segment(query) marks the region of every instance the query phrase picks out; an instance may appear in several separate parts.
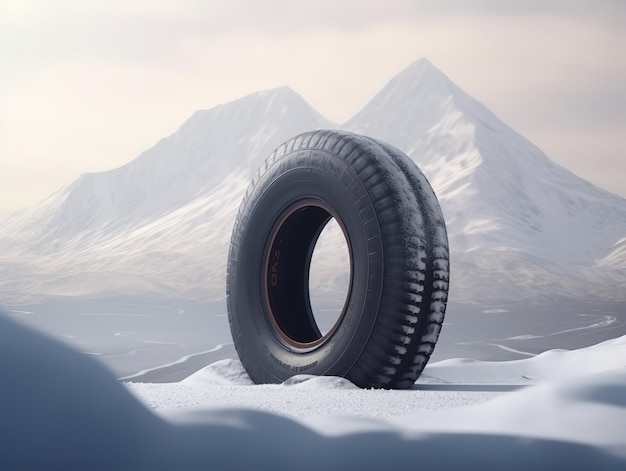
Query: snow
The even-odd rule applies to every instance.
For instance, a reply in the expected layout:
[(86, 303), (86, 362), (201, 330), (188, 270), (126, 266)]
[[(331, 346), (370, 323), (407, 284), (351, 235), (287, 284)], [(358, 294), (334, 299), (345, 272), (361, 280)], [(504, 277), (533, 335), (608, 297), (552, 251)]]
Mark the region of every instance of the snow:
[(252, 385), (238, 360), (219, 360), (177, 383), (162, 384), (120, 383), (100, 362), (0, 314), (0, 418), (0, 469), (322, 469), (393, 469), (401, 466), (440, 469), (622, 469), (626, 466), (626, 336), (574, 351), (549, 351), (530, 359), (495, 363), (457, 359), (430, 364), (411, 391), (360, 390), (343, 378), (298, 376), (280, 385)]

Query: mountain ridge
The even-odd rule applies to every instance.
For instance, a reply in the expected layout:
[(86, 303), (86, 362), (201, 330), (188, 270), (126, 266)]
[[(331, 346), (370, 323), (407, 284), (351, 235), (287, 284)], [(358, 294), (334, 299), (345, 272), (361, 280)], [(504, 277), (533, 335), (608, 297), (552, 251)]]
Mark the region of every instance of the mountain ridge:
[[(207, 192), (239, 167), (248, 168), (249, 177), (271, 150), (286, 139), (311, 127), (334, 127), (301, 97), (288, 87), (279, 87), (250, 94), (232, 102), (196, 112), (175, 131), (128, 163), (108, 171), (83, 174), (54, 194), (32, 209), (30, 218), (25, 210), (17, 213), (0, 224), (1, 228), (17, 228), (23, 238), (39, 244), (42, 251), (47, 246), (54, 250), (67, 246), (82, 247), (93, 242), (94, 238), (103, 233), (112, 236), (180, 208)], [(40, 213), (40, 219), (53, 206), (61, 207), (46, 224), (44, 230), (34, 230), (28, 220), (33, 219), (32, 214)], [(246, 136), (254, 132), (243, 146), (231, 137), (243, 126)], [(240, 154), (246, 156), (245, 160), (239, 159)], [(82, 215), (77, 220), (73, 215)]]
[[(196, 112), (173, 133), (120, 168), (96, 174), (86, 174), (30, 210), (22, 211), (0, 225), (0, 266), (13, 266), (18, 282), (0, 282), (0, 296), (9, 296), (12, 289), (42, 296), (70, 290), (71, 282), (101, 275), (108, 290), (132, 291), (132, 282), (118, 282), (106, 273), (122, 273), (136, 277), (137, 290), (204, 299), (223, 296), (225, 263), (232, 222), (246, 185), (264, 158), (281, 142), (308, 129), (339, 128), (387, 141), (407, 153), (418, 164), (435, 189), (447, 220), (452, 262), (451, 298), (459, 300), (584, 296), (626, 298), (622, 280), (626, 280), (626, 200), (592, 185), (550, 160), (544, 153), (459, 87), (425, 59), (414, 62), (397, 75), (357, 113), (340, 127), (325, 119), (288, 86), (259, 92), (225, 104)], [(333, 238), (320, 254), (324, 261), (325, 285), (330, 297), (335, 281), (345, 278), (345, 268), (332, 262), (342, 240)], [(58, 280), (62, 272), (64, 282), (41, 281), (48, 276)], [(98, 294), (98, 281), (93, 281), (93, 294)], [(16, 263), (18, 253), (27, 263)]]

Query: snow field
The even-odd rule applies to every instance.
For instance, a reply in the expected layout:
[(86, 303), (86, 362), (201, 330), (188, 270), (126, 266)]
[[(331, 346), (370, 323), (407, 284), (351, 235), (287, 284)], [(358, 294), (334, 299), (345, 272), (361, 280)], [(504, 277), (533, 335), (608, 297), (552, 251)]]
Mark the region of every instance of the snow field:
[[(436, 469), (456, 469), (469, 465), (483, 469), (623, 469), (626, 464), (626, 336), (573, 352), (554, 352), (526, 360), (497, 364), (456, 360), (429, 365), (413, 391), (359, 390), (342, 378), (298, 376), (281, 385), (251, 385), (238, 360), (219, 361), (175, 384), (120, 384), (100, 362), (0, 315), (0, 418), (0, 469), (294, 469), (393, 469), (399, 467), (432, 466)], [(488, 391), (505, 382), (517, 384), (532, 371), (542, 382), (510, 393)], [(450, 382), (467, 367), (475, 369), (474, 386)], [(556, 368), (569, 371), (569, 379), (550, 379)], [(577, 373), (577, 363), (584, 358), (593, 358), (586, 370)]]

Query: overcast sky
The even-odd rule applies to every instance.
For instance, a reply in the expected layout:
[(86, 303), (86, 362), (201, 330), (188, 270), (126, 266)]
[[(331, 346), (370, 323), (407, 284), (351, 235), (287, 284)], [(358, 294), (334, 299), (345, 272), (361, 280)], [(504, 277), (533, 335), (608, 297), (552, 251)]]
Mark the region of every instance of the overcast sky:
[(558, 163), (599, 186), (626, 198), (626, 2), (619, 0), (530, 0), (522, 1), (472, 0), (291, 0), (88, 0), (0, 0), (0, 220), (22, 208), (31, 206), (86, 172), (106, 170), (122, 165), (175, 130), (197, 109), (207, 109), (259, 90), (288, 84), (326, 117), (340, 124), (360, 110), (391, 78), (419, 57), (426, 57), (468, 93), (474, 96)]

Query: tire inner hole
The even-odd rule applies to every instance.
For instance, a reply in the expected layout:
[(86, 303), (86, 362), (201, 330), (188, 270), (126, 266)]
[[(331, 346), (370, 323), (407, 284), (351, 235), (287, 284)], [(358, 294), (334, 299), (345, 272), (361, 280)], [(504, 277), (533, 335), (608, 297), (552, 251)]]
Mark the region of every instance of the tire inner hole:
[(268, 254), (266, 284), (271, 317), (280, 337), (290, 345), (299, 348), (309, 347), (321, 344), (334, 332), (342, 317), (349, 295), (352, 275), (350, 250), (343, 230), (331, 213), (321, 206), (307, 205), (290, 212), (277, 229)]

